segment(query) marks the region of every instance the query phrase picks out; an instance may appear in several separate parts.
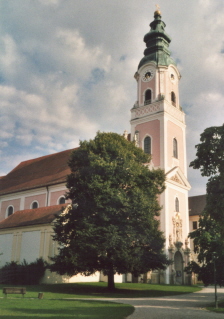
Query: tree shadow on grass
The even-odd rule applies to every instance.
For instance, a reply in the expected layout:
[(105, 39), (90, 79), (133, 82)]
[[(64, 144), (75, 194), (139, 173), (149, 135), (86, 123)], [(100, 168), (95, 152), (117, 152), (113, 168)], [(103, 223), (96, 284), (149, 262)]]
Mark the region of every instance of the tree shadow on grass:
[[(129, 298), (152, 297), (170, 296), (189, 293), (193, 292), (192, 287), (182, 286), (161, 285), (141, 284), (116, 284), (116, 289), (112, 292), (108, 290), (106, 283), (69, 283), (64, 284), (57, 284), (53, 285), (45, 284), (33, 286), (27, 286), (27, 297), (37, 297), (38, 292), (44, 292), (44, 298), (83, 298)], [(197, 289), (193, 291), (200, 290), (201, 289)], [(1, 290), (1, 284), (0, 287)]]

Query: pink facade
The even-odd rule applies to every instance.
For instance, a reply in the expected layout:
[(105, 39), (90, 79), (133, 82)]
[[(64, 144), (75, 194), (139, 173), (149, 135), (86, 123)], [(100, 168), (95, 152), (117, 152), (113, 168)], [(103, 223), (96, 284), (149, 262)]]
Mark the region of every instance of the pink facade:
[(185, 172), (185, 167), (184, 154), (185, 156), (184, 147), (184, 140), (183, 131), (181, 127), (177, 125), (170, 121), (168, 121), (167, 124), (167, 141), (168, 161), (168, 165), (169, 167), (173, 167), (173, 158), (174, 160), (173, 153), (173, 141), (174, 137), (177, 141), (178, 147), (178, 160), (179, 162), (177, 166), (180, 166), (182, 172)]
[(166, 78), (166, 85), (165, 83), (166, 91), (166, 98), (171, 104), (171, 92), (174, 92), (176, 97), (176, 106), (179, 107), (179, 99), (178, 84), (176, 83), (171, 82), (169, 78)]
[(46, 205), (46, 193), (45, 193), (38, 195), (34, 195), (25, 197), (24, 209), (30, 209), (31, 207), (32, 202), (37, 201), (39, 205), (37, 206), (40, 207), (45, 207)]
[[(38, 203), (38, 207), (46, 207), (46, 205), (50, 206), (53, 205), (58, 205), (59, 203), (59, 198), (65, 195), (66, 190), (58, 190), (60, 191), (50, 192), (49, 197), (49, 202), (47, 203), (47, 193), (38, 194), (30, 196), (26, 195), (21, 196), (21, 198), (2, 201), (1, 205), (0, 216), (0, 221), (8, 217), (8, 207), (11, 206), (13, 207), (13, 213), (20, 210), (28, 209), (32, 208), (31, 206), (33, 202), (37, 202)], [(66, 204), (67, 203), (71, 202), (68, 200), (66, 200)]]
[(51, 192), (50, 197), (50, 204), (48, 205), (52, 206), (50, 205), (55, 205), (59, 204), (59, 198), (65, 195), (66, 190), (61, 190), (59, 191)]
[(13, 213), (19, 210), (20, 210), (20, 203), (21, 199), (19, 198), (20, 199), (15, 199), (11, 200), (3, 201), (1, 207), (0, 221), (1, 221), (7, 217), (7, 210), (9, 206), (13, 206)]
[(160, 166), (160, 121), (158, 120), (153, 120), (145, 123), (139, 124), (135, 127), (135, 130), (139, 131), (139, 143), (141, 148), (143, 148), (144, 139), (146, 136), (150, 136), (151, 137), (152, 157), (153, 164), (156, 166)]

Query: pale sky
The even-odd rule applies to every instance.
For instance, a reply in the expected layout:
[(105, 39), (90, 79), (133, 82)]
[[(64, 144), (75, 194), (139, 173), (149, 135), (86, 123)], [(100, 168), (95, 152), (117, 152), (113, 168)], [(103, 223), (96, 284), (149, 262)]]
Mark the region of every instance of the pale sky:
[[(130, 132), (130, 110), (135, 102), (137, 94), (136, 82), (133, 76), (142, 57), (145, 46), (142, 38), (149, 30), (149, 24), (153, 19), (156, 1), (144, 0), (0, 0), (0, 155), (1, 159), (0, 176), (6, 174), (22, 161), (60, 151), (78, 146), (80, 140), (93, 138), (98, 130), (115, 132), (122, 134), (125, 129)], [(204, 128), (223, 125), (224, 116), (224, 0), (160, 0), (159, 4), (162, 12), (162, 19), (166, 24), (166, 31), (172, 38), (170, 49), (182, 76), (180, 83), (180, 97), (181, 105), (186, 114), (188, 163), (195, 158), (195, 145), (199, 142), (200, 136)], [(192, 186), (191, 195), (205, 194), (206, 178), (201, 178), (199, 172), (189, 169), (188, 178)]]

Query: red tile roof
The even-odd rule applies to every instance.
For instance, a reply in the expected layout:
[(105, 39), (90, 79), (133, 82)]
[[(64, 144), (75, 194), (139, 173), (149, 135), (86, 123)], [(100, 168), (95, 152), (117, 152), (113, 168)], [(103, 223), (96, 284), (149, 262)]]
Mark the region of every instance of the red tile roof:
[(34, 225), (45, 224), (49, 224), (55, 219), (55, 215), (59, 215), (61, 212), (63, 207), (66, 207), (66, 203), (61, 205), (56, 205), (47, 207), (43, 207), (35, 209), (30, 209), (18, 211), (11, 215), (0, 223), (0, 229), (29, 226)]
[(66, 176), (71, 172), (67, 164), (70, 154), (72, 150), (67, 150), (61, 152), (26, 161), (22, 162), (10, 172), (5, 176), (0, 179), (0, 195), (5, 194), (13, 193), (18, 191), (22, 191), (30, 189), (35, 188), (62, 183), (66, 183)]

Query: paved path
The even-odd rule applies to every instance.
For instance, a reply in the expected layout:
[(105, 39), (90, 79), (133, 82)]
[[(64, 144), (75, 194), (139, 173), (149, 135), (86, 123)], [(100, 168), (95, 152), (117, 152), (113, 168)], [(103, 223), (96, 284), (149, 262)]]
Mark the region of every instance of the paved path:
[[(202, 288), (202, 290), (198, 292), (187, 294), (173, 296), (169, 297), (151, 298), (124, 298), (126, 299), (118, 298), (91, 298), (87, 300), (100, 300), (116, 302), (133, 305), (135, 308), (135, 312), (126, 319), (196, 319), (224, 319), (224, 313), (221, 314), (208, 311), (204, 308), (208, 305), (214, 302), (214, 287), (205, 287), (207, 288)], [(218, 294), (218, 300), (224, 300), (224, 288), (217, 288)]]
[[(112, 299), (115, 301), (130, 304), (135, 307), (135, 312), (127, 319), (190, 319), (188, 318), (195, 319), (213, 319), (224, 318), (224, 314), (220, 314), (212, 312), (210, 312), (205, 309), (206, 305), (214, 301), (214, 287), (209, 287), (207, 288), (203, 288), (201, 291), (194, 293), (169, 297), (154, 298), (122, 299)], [(224, 288), (218, 288), (218, 300), (224, 299)]]

